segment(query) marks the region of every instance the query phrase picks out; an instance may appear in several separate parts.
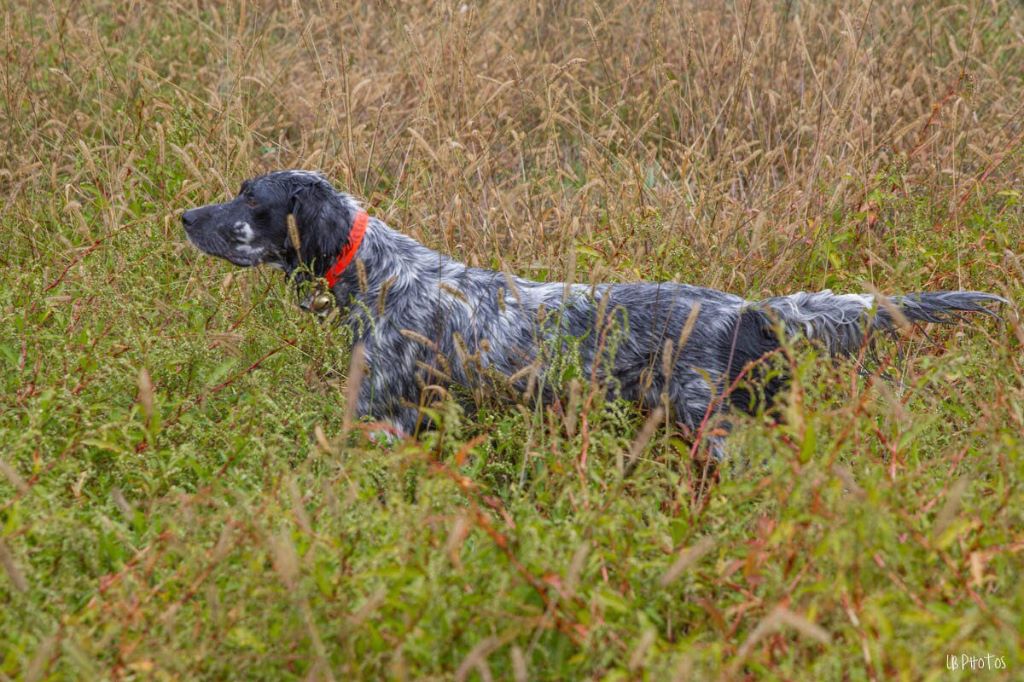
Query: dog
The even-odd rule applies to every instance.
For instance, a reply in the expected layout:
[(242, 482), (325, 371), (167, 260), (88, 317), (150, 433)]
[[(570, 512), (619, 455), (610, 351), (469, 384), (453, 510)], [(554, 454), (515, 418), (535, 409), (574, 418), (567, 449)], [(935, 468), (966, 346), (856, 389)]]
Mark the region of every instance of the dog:
[[(831, 355), (855, 354), (873, 334), (909, 322), (947, 323), (961, 319), (960, 312), (995, 314), (987, 305), (1007, 302), (999, 296), (976, 291), (931, 292), (881, 298), (869, 294), (799, 293), (753, 301), (712, 289), (676, 283), (578, 284), (536, 282), (495, 271), (468, 266), (430, 249), (366, 213), (352, 196), (337, 190), (318, 172), (291, 170), (271, 173), (245, 181), (234, 200), (186, 210), (181, 217), (189, 240), (202, 251), (243, 267), (265, 264), (279, 268), (298, 283), (319, 282), (324, 289), (305, 303), (323, 312), (325, 299), (338, 309), (353, 343), (362, 345), (366, 370), (358, 390), (355, 414), (388, 424), (395, 435), (414, 435), (424, 423), (423, 407), (428, 386), (444, 395), (455, 386), (477, 391), (507, 387), (514, 393), (550, 402), (558, 397), (556, 369), (573, 362), (583, 377), (598, 382), (610, 394), (654, 409), (667, 404), (673, 418), (699, 439), (709, 417), (735, 409), (751, 412), (770, 401), (783, 384), (776, 375), (761, 371), (763, 359), (781, 348), (781, 333), (821, 343)], [(716, 461), (726, 456), (722, 435), (704, 436)]]

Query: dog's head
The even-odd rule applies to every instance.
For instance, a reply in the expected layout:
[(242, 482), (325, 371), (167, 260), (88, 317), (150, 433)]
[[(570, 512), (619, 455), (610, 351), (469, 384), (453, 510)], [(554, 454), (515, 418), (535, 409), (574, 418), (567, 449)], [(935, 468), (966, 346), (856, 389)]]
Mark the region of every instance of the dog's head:
[[(181, 218), (189, 240), (205, 253), (225, 259), (236, 265), (246, 267), (266, 263), (290, 272), (303, 263), (319, 271), (325, 269), (347, 241), (358, 207), (351, 197), (335, 190), (322, 174), (308, 171), (289, 170), (275, 172), (244, 181), (237, 197), (228, 202), (208, 205), (185, 211)], [(290, 213), (295, 217), (301, 249), (294, 244), (289, 234), (287, 217)]]

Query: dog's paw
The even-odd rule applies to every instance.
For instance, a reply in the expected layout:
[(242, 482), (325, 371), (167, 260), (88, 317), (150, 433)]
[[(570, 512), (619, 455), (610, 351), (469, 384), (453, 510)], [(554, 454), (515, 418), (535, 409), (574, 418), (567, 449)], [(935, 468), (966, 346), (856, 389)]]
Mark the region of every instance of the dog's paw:
[(391, 449), (409, 435), (405, 431), (390, 420), (384, 420), (374, 425), (379, 428), (374, 428), (368, 432), (368, 439), (375, 445), (382, 448)]

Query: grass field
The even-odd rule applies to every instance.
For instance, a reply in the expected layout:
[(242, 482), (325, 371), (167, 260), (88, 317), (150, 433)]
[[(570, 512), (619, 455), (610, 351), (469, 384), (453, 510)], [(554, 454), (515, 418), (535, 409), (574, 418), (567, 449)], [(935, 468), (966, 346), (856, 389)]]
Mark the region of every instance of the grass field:
[[(197, 679), (1020, 679), (1024, 672), (1024, 334), (1017, 308), (1024, 294), (1024, 10), (1018, 3), (694, 1), (390, 3), (280, 2), (14, 2), (0, 10), (0, 579), (0, 679)], [(189, 247), (178, 219), (183, 208), (232, 196), (244, 177), (283, 167), (319, 168), (390, 224), (459, 260), (551, 281), (670, 279), (724, 289), (752, 298), (819, 288), (892, 293), (969, 287), (1005, 295), (1002, 320), (907, 332), (881, 344), (868, 374), (799, 346), (786, 355), (795, 379), (785, 398), (786, 420), (738, 419), (727, 463), (714, 473), (694, 461), (689, 444), (628, 405), (582, 399), (560, 413), (528, 406), (494, 406), (469, 419), (452, 405), (439, 409), (440, 429), (384, 450), (344, 423), (349, 350), (335, 332), (300, 311), (278, 271), (234, 269)]]

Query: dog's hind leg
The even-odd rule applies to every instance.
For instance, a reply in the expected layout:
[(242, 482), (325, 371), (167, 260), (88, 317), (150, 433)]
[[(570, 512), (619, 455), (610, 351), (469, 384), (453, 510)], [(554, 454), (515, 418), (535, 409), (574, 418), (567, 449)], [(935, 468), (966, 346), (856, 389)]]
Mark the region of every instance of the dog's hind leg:
[(691, 372), (690, 380), (683, 383), (675, 383), (669, 396), (676, 416), (707, 449), (711, 457), (718, 463), (726, 458), (725, 437), (721, 432), (728, 433), (730, 426), (727, 420), (720, 419), (718, 415), (721, 411), (720, 400), (713, 397), (713, 392), (704, 378)]
[[(704, 437), (704, 442), (711, 457), (717, 464), (725, 460), (728, 454), (726, 446), (727, 436), (715, 434)], [(721, 426), (720, 425), (719, 430), (725, 427)]]

